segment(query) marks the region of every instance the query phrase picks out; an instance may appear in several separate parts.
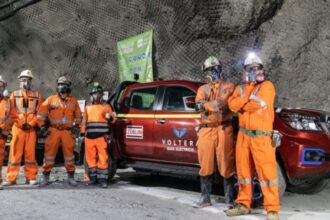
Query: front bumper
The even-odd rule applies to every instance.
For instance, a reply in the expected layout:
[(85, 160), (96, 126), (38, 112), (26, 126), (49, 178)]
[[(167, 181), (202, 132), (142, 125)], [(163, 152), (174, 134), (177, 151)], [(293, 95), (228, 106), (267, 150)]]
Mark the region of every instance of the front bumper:
[[(291, 184), (296, 185), (305, 182), (309, 182), (313, 180), (319, 179), (330, 178), (330, 154), (328, 147), (324, 147), (317, 145), (308, 144), (304, 143), (304, 144), (296, 142), (290, 141), (287, 143), (285, 143), (288, 140), (284, 140), (284, 145), (279, 148), (280, 153), (285, 166), (286, 174)], [(283, 157), (284, 154), (287, 157)]]

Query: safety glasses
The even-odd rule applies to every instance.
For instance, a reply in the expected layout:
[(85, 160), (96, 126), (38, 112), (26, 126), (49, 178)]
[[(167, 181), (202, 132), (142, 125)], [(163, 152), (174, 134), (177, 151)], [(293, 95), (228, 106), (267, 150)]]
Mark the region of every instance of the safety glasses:
[(263, 70), (262, 69), (264, 68), (261, 66), (251, 66), (253, 67), (248, 67), (244, 69), (248, 72), (255, 71)]

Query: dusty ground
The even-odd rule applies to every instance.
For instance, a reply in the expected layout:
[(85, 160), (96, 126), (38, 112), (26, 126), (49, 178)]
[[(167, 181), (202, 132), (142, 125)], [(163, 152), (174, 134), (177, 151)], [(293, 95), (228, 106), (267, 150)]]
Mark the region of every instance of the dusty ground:
[[(154, 176), (136, 173), (130, 170), (122, 170), (119, 172), (111, 186), (107, 189), (101, 189), (97, 187), (87, 187), (82, 183), (83, 171), (82, 167), (78, 167), (77, 172), (77, 177), (80, 181), (79, 186), (75, 188), (68, 186), (65, 181), (66, 176), (63, 168), (56, 168), (56, 172), (51, 179), (53, 183), (45, 188), (23, 185), (24, 179), (21, 175), (18, 185), (6, 188), (0, 192), (1, 199), (0, 204), (1, 219), (121, 219), (230, 219), (234, 220), (241, 219), (251, 220), (258, 219), (265, 219), (265, 213), (260, 209), (255, 209), (252, 215), (232, 218), (225, 217), (223, 210), (227, 208), (224, 204), (216, 203), (211, 207), (200, 209), (193, 208), (194, 201), (198, 200), (199, 194), (199, 185), (198, 181), (159, 176)], [(293, 220), (330, 219), (330, 205), (328, 202), (330, 199), (330, 187), (318, 194), (312, 195), (302, 195), (286, 193), (281, 202), (282, 206), (281, 219)], [(214, 198), (220, 195), (213, 195)]]

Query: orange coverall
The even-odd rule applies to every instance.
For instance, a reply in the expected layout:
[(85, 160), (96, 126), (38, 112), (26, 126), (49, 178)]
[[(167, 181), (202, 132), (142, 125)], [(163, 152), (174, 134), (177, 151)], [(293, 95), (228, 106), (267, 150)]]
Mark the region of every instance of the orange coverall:
[[(35, 158), (35, 154), (36, 134), (34, 128), (37, 124), (37, 119), (36, 114), (40, 106), (42, 101), (40, 93), (35, 91), (21, 89), (13, 92), (10, 97), (10, 117), (14, 124), (12, 128), (12, 137), (9, 156), (9, 161), (7, 171), (7, 178), (8, 182), (15, 183), (19, 172), (21, 160), (24, 151), (25, 159), (25, 176), (27, 180), (35, 180), (38, 171), (38, 167)], [(23, 125), (27, 123), (32, 127), (28, 130), (23, 130)]]
[(10, 125), (9, 112), (10, 107), (9, 100), (7, 100), (3, 97), (0, 97), (0, 131), (1, 129), (0, 136), (0, 184), (2, 181), (2, 172), (1, 172), (3, 164), (4, 157), (5, 151), (6, 136), (9, 134)]
[(88, 174), (90, 178), (97, 177), (97, 179), (108, 179), (108, 157), (107, 148), (108, 144), (106, 140), (105, 141), (105, 136), (109, 134), (110, 129), (108, 121), (106, 118), (106, 114), (110, 114), (112, 117), (111, 123), (115, 123), (115, 118), (114, 114), (110, 105), (106, 104), (91, 104), (86, 106), (83, 115), (83, 120), (81, 128), (81, 133), (85, 133), (85, 154), (88, 167)]
[(228, 98), (232, 93), (234, 89), (234, 85), (230, 82), (223, 82), (219, 79), (214, 85), (210, 83), (202, 86), (198, 90), (196, 98), (196, 103), (200, 102), (204, 103), (205, 111), (201, 113), (201, 128), (199, 131), (197, 144), (200, 167), (199, 176), (207, 176), (213, 174), (214, 170), (214, 160), (216, 155), (218, 165), (218, 169), (221, 175), (226, 179), (234, 175), (234, 159), (233, 136), (233, 128), (231, 122), (232, 118), (232, 114), (228, 108), (227, 103)]
[(65, 100), (62, 100), (59, 95), (52, 95), (46, 99), (43, 103), (38, 113), (38, 118), (40, 126), (43, 126), (47, 116), (50, 122), (49, 133), (45, 141), (45, 154), (44, 158), (43, 171), (50, 172), (54, 166), (56, 157), (58, 150), (59, 145), (61, 144), (63, 152), (64, 157), (64, 161), (67, 172), (75, 172), (75, 164), (74, 166), (75, 159), (74, 155), (75, 141), (71, 133), (71, 129), (74, 124), (78, 126), (81, 122), (81, 111), (78, 103), (76, 99), (70, 96), (66, 97)]
[[(264, 207), (267, 212), (272, 211), (278, 212), (280, 208), (279, 201), (276, 158), (275, 153), (275, 148), (272, 146), (270, 134), (273, 128), (274, 114), (274, 110), (275, 88), (271, 81), (265, 81), (259, 84), (249, 83), (245, 85), (241, 85), (237, 86), (233, 94), (228, 101), (229, 108), (234, 112), (239, 112), (239, 120), (240, 130), (238, 136), (236, 148), (236, 163), (239, 187), (239, 193), (235, 203), (243, 205), (250, 209), (252, 198), (252, 182), (255, 168), (257, 173), (261, 186), (264, 197)], [(252, 133), (257, 131), (262, 133), (257, 134)]]

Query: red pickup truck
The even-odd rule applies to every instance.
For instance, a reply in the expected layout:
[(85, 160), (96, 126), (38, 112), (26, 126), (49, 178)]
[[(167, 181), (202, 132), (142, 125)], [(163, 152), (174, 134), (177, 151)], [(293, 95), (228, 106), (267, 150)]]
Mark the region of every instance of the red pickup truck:
[[(200, 122), (200, 114), (196, 113), (194, 109), (196, 92), (201, 83), (181, 80), (173, 80), (171, 81), (159, 81), (147, 83), (123, 82), (112, 96), (110, 102), (117, 113), (118, 121), (113, 127), (113, 140), (111, 148), (112, 158), (111, 175), (115, 174), (117, 168), (131, 167), (135, 169), (156, 173), (162, 173), (184, 175), (197, 177), (199, 168), (196, 146), (197, 134)], [(281, 195), (288, 189), (294, 192), (310, 193), (319, 192), (324, 188), (326, 183), (325, 179), (330, 176), (330, 113), (314, 110), (308, 110), (288, 108), (276, 108), (276, 115), (273, 129), (278, 131), (283, 135), (281, 143), (276, 152), (277, 156), (280, 187)], [(237, 121), (233, 123), (237, 133)]]

